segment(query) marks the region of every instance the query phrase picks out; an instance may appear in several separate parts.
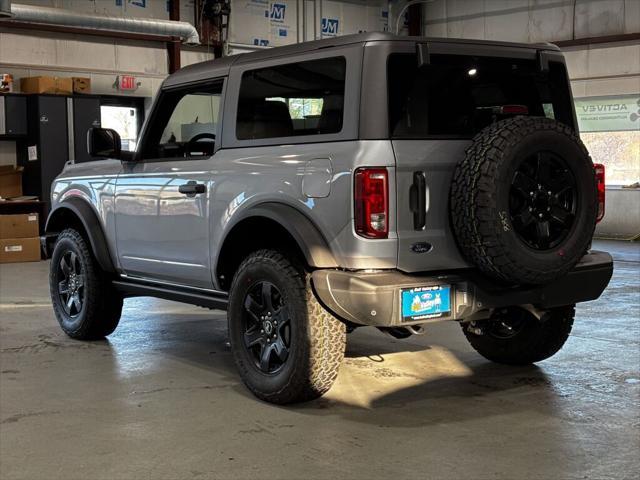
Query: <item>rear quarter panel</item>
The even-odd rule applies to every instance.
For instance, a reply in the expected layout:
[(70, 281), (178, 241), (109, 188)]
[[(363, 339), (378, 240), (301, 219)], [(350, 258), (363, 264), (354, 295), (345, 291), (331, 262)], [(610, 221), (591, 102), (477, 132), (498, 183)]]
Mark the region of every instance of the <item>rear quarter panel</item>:
[[(216, 266), (218, 253), (224, 239), (233, 226), (250, 211), (251, 207), (268, 202), (275, 202), (287, 205), (304, 214), (318, 229), (328, 243), (340, 267), (353, 269), (374, 268), (395, 268), (397, 261), (395, 226), (392, 215), (389, 238), (384, 240), (369, 240), (356, 235), (353, 224), (353, 171), (360, 166), (383, 166), (389, 169), (391, 189), (391, 210), (395, 210), (395, 178), (394, 159), (390, 141), (354, 141), (228, 149), (219, 150), (214, 157), (215, 167), (213, 174), (214, 183), (212, 193), (212, 264)], [(330, 159), (331, 168), (329, 196), (312, 199), (303, 192), (305, 169), (309, 162), (316, 159)], [(270, 232), (254, 232), (257, 238)]]

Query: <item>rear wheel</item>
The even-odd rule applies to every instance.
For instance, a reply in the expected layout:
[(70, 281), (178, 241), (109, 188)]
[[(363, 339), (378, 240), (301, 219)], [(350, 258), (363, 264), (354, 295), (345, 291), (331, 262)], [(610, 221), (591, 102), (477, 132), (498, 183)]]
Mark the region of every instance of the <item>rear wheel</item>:
[(317, 301), (312, 291), (308, 276), (280, 253), (269, 250), (261, 250), (250, 255), (240, 266), (232, 283), (229, 302), (228, 318), (230, 339), (235, 361), (243, 381), (257, 397), (273, 403), (284, 404), (311, 400), (324, 394), (333, 384), (344, 356), (346, 336), (345, 325), (326, 311)]
[(87, 340), (101, 339), (113, 332), (119, 323), (123, 304), (123, 297), (115, 291), (95, 260), (85, 240), (79, 232), (73, 229), (66, 229), (59, 235), (52, 255), (49, 280), (51, 297), (55, 315), (63, 331), (72, 338)]
[(559, 351), (569, 337), (573, 323), (575, 312), (575, 305), (553, 308), (540, 320), (527, 310), (520, 307), (511, 307), (498, 310), (490, 319), (462, 325), (465, 336), (473, 348), (484, 357), (494, 362), (513, 365), (524, 365), (538, 362), (550, 357)]

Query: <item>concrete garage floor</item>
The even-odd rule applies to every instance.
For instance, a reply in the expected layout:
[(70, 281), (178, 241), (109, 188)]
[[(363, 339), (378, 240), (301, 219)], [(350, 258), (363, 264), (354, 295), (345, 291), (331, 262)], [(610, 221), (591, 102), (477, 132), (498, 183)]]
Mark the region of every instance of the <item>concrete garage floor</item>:
[(399, 342), (372, 329), (362, 329), (349, 336), (347, 356), (336, 385), (324, 398), (308, 404), (284, 408), (262, 403), (251, 396), (238, 379), (226, 341), (225, 313), (151, 299), (127, 299), (120, 327), (106, 342), (86, 343), (70, 340), (58, 328), (47, 297), (47, 263), (0, 266), (0, 479), (197, 478), (335, 478), (510, 478), (638, 478), (640, 458), (640, 245), (599, 241), (596, 247), (615, 252), (616, 270), (612, 284), (600, 300), (580, 306), (572, 336), (560, 354), (534, 367), (512, 368), (489, 363), (471, 350), (457, 325), (451, 323), (430, 325), (427, 335)]

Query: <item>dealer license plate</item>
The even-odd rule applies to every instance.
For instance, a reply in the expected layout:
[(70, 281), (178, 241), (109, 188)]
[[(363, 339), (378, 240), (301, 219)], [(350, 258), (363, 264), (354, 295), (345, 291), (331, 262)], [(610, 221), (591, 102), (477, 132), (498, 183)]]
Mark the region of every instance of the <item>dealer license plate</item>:
[(451, 310), (451, 285), (437, 285), (433, 286), (418, 287), (401, 290), (401, 295), (402, 313), (403, 321), (413, 321), (437, 318), (448, 315)]

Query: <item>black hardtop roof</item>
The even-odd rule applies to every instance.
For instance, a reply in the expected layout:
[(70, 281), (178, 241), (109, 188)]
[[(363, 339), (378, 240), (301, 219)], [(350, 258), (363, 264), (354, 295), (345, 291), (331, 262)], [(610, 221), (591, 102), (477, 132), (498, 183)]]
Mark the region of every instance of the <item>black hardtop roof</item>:
[(390, 41), (415, 42), (431, 42), (465, 44), (523, 48), (541, 50), (561, 50), (556, 46), (550, 43), (542, 43), (532, 44), (470, 39), (438, 38), (396, 35), (385, 32), (367, 32), (294, 44), (286, 46), (262, 49), (248, 53), (234, 55), (190, 65), (179, 70), (168, 77), (163, 84), (164, 88), (228, 75), (231, 66), (235, 64), (244, 64), (284, 56), (297, 54), (335, 47), (339, 47), (356, 44), (364, 44), (368, 42)]

